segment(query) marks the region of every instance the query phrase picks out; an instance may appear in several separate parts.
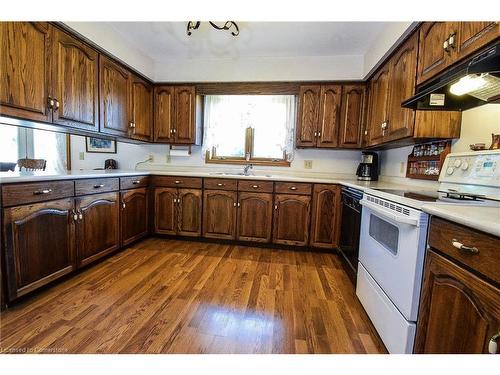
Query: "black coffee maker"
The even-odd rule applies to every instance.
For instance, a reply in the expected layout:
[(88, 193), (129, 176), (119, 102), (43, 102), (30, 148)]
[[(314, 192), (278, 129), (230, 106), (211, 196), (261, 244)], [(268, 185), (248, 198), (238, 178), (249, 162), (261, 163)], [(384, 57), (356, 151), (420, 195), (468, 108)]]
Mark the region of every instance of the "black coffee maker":
[(375, 152), (362, 152), (362, 156), (360, 164), (358, 166), (356, 173), (358, 180), (367, 181), (377, 181), (378, 179), (379, 168), (378, 163), (378, 154)]

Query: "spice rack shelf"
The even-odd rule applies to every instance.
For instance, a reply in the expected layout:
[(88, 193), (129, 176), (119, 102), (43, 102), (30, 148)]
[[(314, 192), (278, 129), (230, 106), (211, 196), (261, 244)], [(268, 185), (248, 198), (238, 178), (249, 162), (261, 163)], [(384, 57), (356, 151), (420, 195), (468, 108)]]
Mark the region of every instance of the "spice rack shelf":
[(451, 150), (451, 141), (438, 141), (414, 146), (412, 153), (408, 156), (406, 177), (414, 179), (428, 180), (437, 181), (445, 159)]

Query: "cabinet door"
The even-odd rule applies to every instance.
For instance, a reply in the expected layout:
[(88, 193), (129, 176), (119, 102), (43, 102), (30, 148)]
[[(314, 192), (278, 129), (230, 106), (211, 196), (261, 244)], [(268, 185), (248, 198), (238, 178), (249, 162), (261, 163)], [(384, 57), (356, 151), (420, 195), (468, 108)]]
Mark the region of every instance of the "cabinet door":
[(418, 320), (415, 347), (415, 353), (440, 353), (444, 354), (487, 353), (489, 340), (492, 336), (500, 331), (500, 290), (432, 251), (429, 251), (426, 262), (424, 280)]
[(318, 147), (337, 147), (338, 141), (338, 132), (340, 120), (342, 93), (342, 86), (338, 85), (328, 85), (326, 86), (321, 86), (319, 122), (320, 124), (318, 132)]
[(315, 247), (334, 248), (337, 246), (339, 231), (340, 190), (338, 186), (334, 185), (326, 185), (320, 184), (314, 186), (312, 215), (311, 238), (311, 245)]
[(341, 117), (339, 133), (339, 139), (338, 146), (344, 148), (361, 148), (364, 116), (365, 100), (365, 87), (360, 85), (343, 86), (342, 102)]
[(51, 27), (45, 22), (0, 22), (0, 46), (1, 50), (0, 57), (0, 114), (31, 120), (48, 122), (52, 120), (52, 111), (49, 107), (48, 102), (50, 94), (49, 88), (51, 71), (50, 66), (50, 33)]
[(152, 86), (140, 77), (133, 75), (131, 81), (130, 101), (131, 109), (130, 109), (133, 126), (131, 130), (131, 138), (150, 142), (153, 128), (153, 91)]
[(176, 206), (177, 200), (177, 188), (156, 188), (154, 192), (154, 204), (155, 208), (154, 221), (154, 227), (155, 233), (175, 235), (177, 232), (177, 210)]
[(236, 211), (237, 193), (231, 191), (209, 190), (204, 190), (203, 211), (203, 237), (226, 239), (235, 239), (236, 235)]
[(175, 143), (180, 144), (195, 144), (195, 102), (196, 104), (195, 90), (195, 86), (179, 86), (174, 88), (175, 110), (174, 133)]
[(311, 196), (305, 196), (281, 194), (277, 194), (275, 197), (274, 223), (273, 242), (280, 244), (304, 246), (308, 244), (309, 234), (310, 210), (310, 204)]
[(148, 188), (140, 188), (127, 191), (121, 193), (121, 233), (122, 245), (124, 246), (145, 236), (148, 234)]
[(86, 130), (98, 131), (98, 53), (78, 40), (54, 27), (53, 31), (52, 56), (52, 79), (53, 97), (55, 101), (53, 116), (54, 123)]
[(426, 22), (421, 27), (419, 33), (419, 47), (418, 68), (417, 85), (432, 77), (450, 65), (453, 60), (453, 48), (444, 49), (443, 43), (454, 33), (456, 34), (456, 29), (453, 22)]
[(119, 211), (119, 193), (115, 192), (85, 196), (76, 198), (76, 209), (81, 214), (77, 226), (77, 248), (78, 262), (79, 266), (83, 266), (96, 260), (118, 249), (120, 244)]
[(312, 147), (317, 145), (317, 135), (319, 118), (320, 96), (321, 86), (317, 85), (313, 85), (309, 86), (301, 86), (299, 94), (299, 103), (298, 108), (296, 138), (297, 136), (297, 146), (304, 147)]
[(415, 112), (414, 110), (401, 107), (401, 102), (413, 96), (414, 92), (416, 76), (418, 43), (418, 35), (415, 33), (412, 37), (401, 46), (391, 60), (390, 63), (391, 74), (390, 72), (389, 95), (388, 109), (389, 115), (386, 131), (386, 140), (395, 140), (411, 136), (413, 135), (414, 124), (415, 120)]
[(240, 192), (238, 198), (238, 224), (237, 237), (239, 240), (246, 241), (269, 242), (271, 241), (272, 228), (273, 196), (271, 193), (262, 193)]
[(104, 133), (121, 136), (127, 136), (130, 130), (129, 99), (129, 91), (130, 79), (129, 72), (111, 60), (100, 54), (100, 87), (100, 131)]
[(375, 145), (384, 142), (384, 125), (387, 121), (388, 114), (387, 112), (389, 89), (389, 64), (387, 62), (376, 74), (371, 81), (371, 87), (370, 91), (371, 95), (370, 104), (370, 110), (369, 127), (370, 131), (369, 138), (369, 145)]
[(75, 266), (75, 227), (73, 217), (73, 198), (72, 198), (15, 207), (5, 209), (4, 214), (5, 253), (8, 294), (10, 301), (40, 287), (74, 270)]
[(198, 189), (179, 189), (178, 198), (178, 234), (184, 236), (192, 236), (196, 237), (201, 236), (202, 208), (202, 190)]
[(500, 36), (500, 23), (497, 21), (487, 21), (485, 22), (459, 22), (457, 37), (457, 58), (461, 59), (485, 46)]
[(155, 87), (154, 112), (154, 142), (161, 142), (170, 143), (174, 141), (173, 132), (174, 95), (174, 87), (166, 86)]

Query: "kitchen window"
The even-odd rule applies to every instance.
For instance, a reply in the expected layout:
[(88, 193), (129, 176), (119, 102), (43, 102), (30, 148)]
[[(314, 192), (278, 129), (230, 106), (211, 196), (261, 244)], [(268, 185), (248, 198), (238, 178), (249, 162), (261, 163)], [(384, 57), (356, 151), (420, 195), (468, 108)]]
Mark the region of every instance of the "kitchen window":
[(296, 110), (296, 97), (292, 95), (205, 95), (204, 100), (204, 155), (207, 163), (223, 163), (289, 166), (293, 155), (293, 146)]

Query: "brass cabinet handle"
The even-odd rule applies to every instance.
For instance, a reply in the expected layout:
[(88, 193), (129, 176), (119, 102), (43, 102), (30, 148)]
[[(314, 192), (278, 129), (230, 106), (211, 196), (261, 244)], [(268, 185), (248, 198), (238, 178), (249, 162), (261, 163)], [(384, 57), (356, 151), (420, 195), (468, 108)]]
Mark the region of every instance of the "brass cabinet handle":
[(278, 204), (275, 204), (274, 207), (275, 210), (278, 210)]
[(455, 45), (455, 39), (456, 33), (454, 32), (449, 36), (448, 41), (449, 47), (454, 48), (455, 48), (454, 43)]
[(320, 137), (321, 137), (321, 132), (318, 132), (317, 136)]
[(136, 180), (132, 181), (132, 184), (136, 185), (141, 183), (141, 180)]
[(173, 131), (174, 135), (176, 133), (176, 129), (174, 127)]
[(449, 41), (447, 40), (446, 39), (443, 43), (443, 48), (447, 53), (451, 52), (449, 50)]
[(93, 186), (96, 190), (97, 189), (101, 188), (105, 186), (104, 184), (97, 184)]
[(217, 183), (218, 188), (219, 187), (223, 187), (225, 185), (222, 183)]
[(52, 193), (52, 189), (45, 189), (41, 190), (38, 190), (33, 192), (34, 195), (41, 195), (48, 194)]
[(48, 107), (49, 109), (53, 109), (55, 103), (53, 98), (49, 97), (48, 100)]
[(76, 221), (78, 220), (78, 216), (77, 212), (73, 209), (72, 210), (73, 221), (77, 222)]
[(314, 135), (315, 138), (316, 136), (317, 138), (318, 134), (315, 130)]
[(238, 202), (237, 205), (237, 207), (240, 207), (240, 202)]
[(456, 248), (467, 253), (471, 254), (475, 254), (479, 253), (479, 249), (476, 247), (472, 247), (466, 246), (462, 243), (455, 239), (452, 239), (452, 240), (451, 244)]
[(122, 202), (122, 208), (125, 209), (126, 207), (126, 203), (124, 202)]
[(54, 99), (55, 103), (54, 110), (58, 111), (56, 110), (58, 110), (60, 105), (58, 100), (56, 99)]
[(259, 185), (252, 185), (253, 190), (254, 189), (258, 189), (259, 187)]
[(297, 187), (293, 186), (292, 185), (289, 189), (293, 191), (297, 190)]
[(179, 180), (175, 180), (175, 184), (179, 184), (183, 182)]
[(498, 342), (497, 342), (500, 337), (500, 332), (498, 332), (491, 337), (488, 346), (488, 352), (491, 354), (497, 354), (498, 350)]
[(83, 213), (80, 211), (78, 211), (78, 218), (79, 220), (83, 220)]

